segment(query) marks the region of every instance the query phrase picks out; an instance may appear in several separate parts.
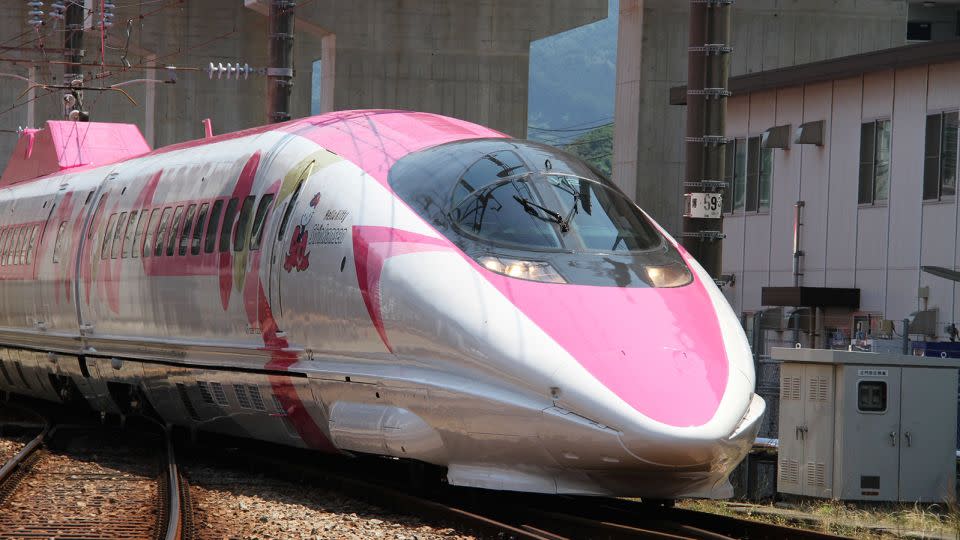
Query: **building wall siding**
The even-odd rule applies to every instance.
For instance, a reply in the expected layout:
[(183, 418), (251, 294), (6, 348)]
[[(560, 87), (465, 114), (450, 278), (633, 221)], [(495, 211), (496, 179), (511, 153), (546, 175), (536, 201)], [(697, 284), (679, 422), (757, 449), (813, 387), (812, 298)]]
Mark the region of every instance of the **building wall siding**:
[[(960, 109), (960, 62), (928, 66), (924, 65), (734, 97), (730, 100), (728, 137), (756, 136), (772, 126), (825, 120), (825, 146), (794, 145), (788, 150), (775, 150), (770, 214), (730, 215), (725, 219), (724, 272), (736, 274), (738, 281), (724, 292), (738, 311), (749, 312), (760, 310), (760, 291), (765, 285), (791, 285), (793, 206), (798, 199), (805, 202), (802, 236), (804, 286), (853, 287), (861, 289), (861, 311), (896, 320), (909, 317), (915, 311), (928, 308), (939, 310), (937, 334), (945, 338), (944, 326), (960, 317), (960, 301), (956, 284), (920, 271), (923, 265), (957, 268), (960, 263), (960, 206), (955, 199), (939, 202), (923, 202), (922, 193), (926, 116), (930, 112)], [(877, 119), (891, 119), (891, 175), (888, 201), (870, 205), (858, 205), (860, 123)], [(925, 302), (918, 296), (918, 287), (929, 286), (929, 299)]]

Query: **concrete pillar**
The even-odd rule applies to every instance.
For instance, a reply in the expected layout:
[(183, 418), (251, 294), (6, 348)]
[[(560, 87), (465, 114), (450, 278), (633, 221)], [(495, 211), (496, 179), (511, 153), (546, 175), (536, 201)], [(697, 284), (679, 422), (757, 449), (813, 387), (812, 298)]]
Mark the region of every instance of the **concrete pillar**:
[(637, 149), (640, 141), (641, 109), (641, 87), (643, 36), (644, 0), (621, 0), (620, 4), (617, 54), (618, 62), (616, 80), (615, 110), (617, 119), (614, 130), (613, 180), (624, 192), (633, 198), (637, 195), (638, 163)]
[(321, 78), (321, 96), (320, 109), (321, 113), (330, 112), (336, 110), (335, 105), (336, 75), (336, 34), (330, 33), (321, 38), (321, 57), (322, 61), (321, 68), (322, 73)]

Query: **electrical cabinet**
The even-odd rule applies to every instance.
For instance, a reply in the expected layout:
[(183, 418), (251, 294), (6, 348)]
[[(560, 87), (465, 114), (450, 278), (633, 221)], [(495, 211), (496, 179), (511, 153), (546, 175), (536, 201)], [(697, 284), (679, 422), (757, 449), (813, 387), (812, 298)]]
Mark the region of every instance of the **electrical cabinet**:
[(806, 349), (773, 349), (773, 359), (781, 360), (778, 475), (778, 492), (789, 494), (847, 500), (902, 501), (912, 502), (952, 500), (955, 488), (957, 393), (957, 360), (899, 355)]

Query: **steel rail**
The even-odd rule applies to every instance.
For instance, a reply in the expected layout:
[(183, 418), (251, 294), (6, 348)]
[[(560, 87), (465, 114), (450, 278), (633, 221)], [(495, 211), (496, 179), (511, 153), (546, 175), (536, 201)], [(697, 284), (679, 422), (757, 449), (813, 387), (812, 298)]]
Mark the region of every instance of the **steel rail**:
[(169, 431), (165, 431), (164, 442), (165, 440), (167, 470), (166, 471), (166, 478), (168, 489), (168, 495), (166, 503), (168, 506), (165, 540), (180, 540), (182, 527), (181, 500), (181, 485), (179, 472), (175, 457), (173, 446)]
[(39, 434), (29, 442), (16, 454), (5, 463), (0, 469), (0, 486), (6, 483), (14, 473), (26, 460), (30, 456), (43, 444), (47, 437), (52, 435), (55, 430), (47, 423)]
[[(748, 538), (755, 540), (791, 538), (801, 540), (836, 540), (844, 537), (822, 532), (808, 530), (734, 517), (686, 509), (662, 507), (656, 509), (656, 519), (683, 525), (685, 532), (694, 536), (699, 532), (712, 534), (714, 538)], [(621, 499), (600, 499), (592, 502), (570, 501), (583, 511), (589, 511), (593, 516), (626, 524), (649, 523), (644, 517), (651, 515), (652, 509), (647, 505)]]

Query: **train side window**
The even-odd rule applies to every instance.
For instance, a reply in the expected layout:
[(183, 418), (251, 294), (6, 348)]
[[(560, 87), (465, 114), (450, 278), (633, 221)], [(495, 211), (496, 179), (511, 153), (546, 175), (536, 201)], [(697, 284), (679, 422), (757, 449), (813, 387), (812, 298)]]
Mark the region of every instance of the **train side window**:
[(234, 251), (241, 251), (244, 247), (246, 243), (249, 226), (254, 204), (256, 200), (256, 196), (247, 196), (244, 201), (239, 216), (234, 234), (233, 241)]
[(159, 225), (159, 219), (161, 211), (160, 208), (156, 208), (151, 211), (149, 220), (143, 241), (142, 250), (142, 258), (149, 258), (153, 249), (155, 236)]
[(121, 254), (121, 258), (127, 258), (130, 256), (131, 248), (134, 242), (134, 235), (136, 228), (136, 219), (138, 215), (138, 211), (132, 211), (129, 215), (122, 243)]
[(11, 266), (16, 264), (14, 255), (18, 246), (18, 243), (21, 232), (21, 228), (15, 226), (11, 234), (11, 239), (5, 253), (5, 258), (6, 264)]
[(153, 255), (158, 257), (162, 255), (164, 243), (166, 236), (167, 229), (173, 209), (172, 207), (167, 207), (163, 209), (160, 219), (158, 230), (157, 230)]
[(16, 252), (18, 238), (20, 234), (20, 228), (15, 226), (14, 226), (11, 233), (11, 238), (7, 247), (4, 253), (4, 260), (5, 264), (11, 266), (15, 265), (15, 260), (14, 255)]
[(120, 214), (114, 233), (111, 254), (111, 259), (117, 259), (119, 255), (123, 236), (126, 229), (127, 218), (128, 214), (124, 212)]
[(275, 196), (271, 193), (263, 196), (255, 214), (251, 235), (249, 249), (252, 251), (259, 250), (261, 245), (264, 229), (264, 225), (267, 212)]
[(149, 209), (145, 209), (140, 212), (138, 220), (136, 225), (130, 254), (132, 258), (139, 258), (142, 251), (143, 239), (145, 229), (148, 221)]
[(5, 266), (5, 262), (3, 260), (3, 254), (5, 250), (7, 240), (9, 236), (10, 228), (4, 228), (0, 230), (0, 266)]
[(21, 230), (19, 227), (14, 226), (11, 235), (11, 239), (4, 255), (4, 258), (7, 265), (12, 266), (16, 265), (15, 256), (18, 240)]
[(24, 261), (26, 246), (29, 235), (29, 227), (23, 226), (18, 238), (17, 250), (14, 254), (16, 265), (23, 265)]
[(68, 221), (62, 221), (58, 228), (58, 230), (54, 245), (53, 254), (53, 263), (58, 264), (60, 261), (60, 253), (62, 248), (62, 244), (64, 239), (64, 234)]
[(3, 259), (3, 254), (9, 234), (9, 228), (0, 229), (0, 266), (5, 266)]
[(178, 205), (175, 210), (173, 220), (170, 227), (169, 235), (169, 239), (167, 243), (166, 255), (170, 257), (174, 255), (177, 236), (179, 232), (182, 221), (184, 210), (184, 205)]
[(32, 264), (33, 258), (33, 254), (36, 242), (38, 239), (38, 235), (39, 225), (34, 225), (31, 229), (29, 235), (29, 241), (26, 252), (25, 259), (25, 264), (29, 265)]
[(206, 231), (206, 235), (204, 243), (204, 253), (212, 253), (215, 247), (216, 237), (218, 230), (224, 200), (216, 200), (211, 209), (209, 222)]
[[(288, 222), (297, 200), (302, 187), (309, 175), (309, 173), (305, 173), (297, 185), (286, 207), (279, 227), (277, 241), (282, 240), (284, 237)], [(312, 170), (312, 163), (309, 170)]]
[(10, 246), (13, 242), (15, 234), (15, 228), (9, 227), (6, 231), (6, 236), (2, 247), (2, 251), (0, 251), (0, 265), (6, 266), (8, 262), (8, 255), (10, 248)]
[(193, 225), (193, 221), (197, 205), (195, 204), (191, 204), (187, 208), (180, 237), (178, 254), (182, 256), (187, 254), (188, 240), (191, 236)]
[(5, 254), (11, 235), (12, 228), (9, 227), (4, 229), (0, 238), (0, 266), (6, 266)]
[(88, 241), (93, 238), (95, 231), (95, 227), (98, 222), (100, 216), (105, 206), (107, 195), (105, 194), (100, 196), (100, 198), (96, 209), (92, 217), (91, 224), (88, 231), (87, 238)]
[(25, 227), (18, 227), (15, 233), (15, 239), (10, 252), (8, 264), (14, 266), (18, 264), (17, 260), (20, 249), (22, 245), (23, 237), (25, 231)]
[(199, 255), (201, 251), (201, 242), (203, 238), (204, 227), (209, 209), (210, 205), (209, 203), (203, 203), (200, 207), (193, 233), (191, 245), (191, 255)]
[(110, 216), (105, 229), (103, 235), (100, 253), (101, 259), (105, 259), (109, 256), (110, 241), (112, 237), (114, 228), (116, 224), (118, 215), (114, 214)]
[(237, 208), (239, 202), (239, 198), (232, 198), (227, 204), (224, 216), (223, 223), (221, 227), (219, 242), (219, 252), (228, 252), (230, 247), (229, 243), (235, 220)]

